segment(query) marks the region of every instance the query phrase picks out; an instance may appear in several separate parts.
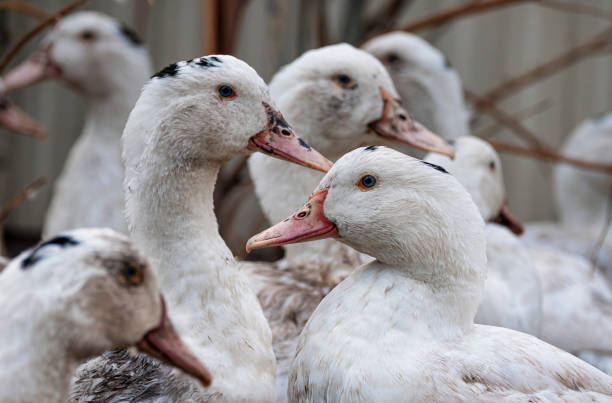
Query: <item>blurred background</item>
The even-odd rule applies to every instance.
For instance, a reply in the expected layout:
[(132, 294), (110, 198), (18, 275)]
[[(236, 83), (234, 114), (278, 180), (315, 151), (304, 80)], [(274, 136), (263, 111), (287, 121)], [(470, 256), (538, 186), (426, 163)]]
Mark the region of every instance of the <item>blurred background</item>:
[[(612, 109), (612, 37), (611, 30), (612, 0), (567, 1), (563, 0), (538, 1), (516, 1), (473, 15), (451, 19), (444, 23), (415, 31), (443, 51), (461, 76), (465, 87), (470, 92), (483, 95), (500, 84), (567, 53), (560, 61), (561, 65), (498, 101), (495, 105), (534, 134), (548, 147), (557, 150), (571, 130), (582, 120)], [(405, 27), (411, 23), (450, 8), (476, 2), (441, 0), (174, 0), (91, 0), (79, 8), (102, 11), (132, 27), (145, 40), (156, 72), (172, 62), (212, 53), (231, 53), (249, 63), (267, 81), (282, 66), (309, 49), (337, 42), (348, 42), (357, 46), (369, 38), (391, 29)], [(82, 98), (58, 82), (51, 81), (11, 93), (11, 99), (48, 129), (49, 137), (44, 140), (20, 136), (4, 131), (0, 132), (0, 203), (6, 203), (28, 183), (41, 176), (47, 177), (47, 184), (10, 214), (3, 228), (10, 255), (37, 241), (54, 182), (61, 170), (70, 147), (81, 131), (86, 107)], [(502, 154), (510, 207), (524, 221), (554, 219), (550, 163), (512, 154)], [(230, 163), (223, 171), (218, 188), (217, 205), (222, 233), (238, 255), (242, 253), (244, 239), (266, 224), (261, 217), (241, 159)], [(0, 12), (0, 53), (38, 22), (35, 18), (4, 10)], [(473, 132), (522, 145), (514, 131), (498, 124), (486, 113), (474, 121)], [(66, 0), (29, 1), (52, 13), (68, 4)], [(34, 38), (12, 61), (11, 66), (21, 61), (35, 49), (44, 33)], [(253, 214), (237, 213), (236, 203), (246, 201)], [(603, 32), (606, 44), (600, 41), (589, 47), (588, 42)], [(481, 115), (481, 106), (473, 108), (475, 118)], [(606, 10), (607, 14), (589, 11), (590, 7)], [(581, 45), (582, 52), (566, 53)], [(239, 226), (243, 232), (231, 230)]]

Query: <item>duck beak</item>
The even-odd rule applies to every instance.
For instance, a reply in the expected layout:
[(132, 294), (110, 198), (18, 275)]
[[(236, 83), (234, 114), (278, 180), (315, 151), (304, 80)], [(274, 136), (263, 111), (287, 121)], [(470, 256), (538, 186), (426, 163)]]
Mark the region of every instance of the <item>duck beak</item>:
[(383, 112), (381, 118), (368, 126), (378, 135), (404, 143), (422, 151), (438, 153), (454, 158), (454, 151), (450, 145), (445, 142), (442, 138), (430, 131), (421, 124), (410, 117), (408, 113), (392, 95), (385, 89), (379, 88), (380, 93), (383, 100)]
[(520, 236), (524, 231), (523, 225), (514, 216), (510, 210), (506, 201), (504, 201), (499, 212), (498, 216), (494, 218), (491, 222), (497, 223), (506, 227), (512, 231), (515, 235)]
[(183, 342), (174, 329), (172, 324), (168, 318), (166, 312), (166, 307), (164, 299), (160, 295), (162, 304), (162, 319), (160, 325), (156, 328), (146, 333), (142, 340), (137, 343), (137, 347), (140, 351), (148, 354), (161, 361), (174, 366), (199, 379), (204, 387), (211, 385), (212, 377), (207, 368), (202, 365), (198, 359)]
[(45, 138), (47, 135), (45, 129), (32, 118), (6, 98), (0, 95), (0, 126), (4, 127), (12, 131), (25, 135), (27, 135), (39, 138)]
[(30, 85), (43, 80), (58, 77), (61, 73), (61, 69), (53, 63), (50, 56), (51, 44), (49, 44), (38, 50), (27, 59), (4, 76), (0, 82), (0, 93), (7, 93), (13, 90)]
[(328, 191), (327, 187), (312, 194), (308, 200), (304, 207), (285, 220), (254, 236), (249, 239), (246, 246), (246, 251), (249, 252), (255, 249), (266, 247), (282, 245), (335, 237), (339, 236), (337, 228), (324, 214), (323, 207)]
[(248, 149), (255, 151), (259, 151), (277, 158), (293, 162), (297, 164), (321, 171), (326, 173), (331, 167), (333, 163), (311, 147), (299, 137), (284, 119), (280, 113), (264, 101), (263, 105), (267, 116), (266, 128), (249, 139)]

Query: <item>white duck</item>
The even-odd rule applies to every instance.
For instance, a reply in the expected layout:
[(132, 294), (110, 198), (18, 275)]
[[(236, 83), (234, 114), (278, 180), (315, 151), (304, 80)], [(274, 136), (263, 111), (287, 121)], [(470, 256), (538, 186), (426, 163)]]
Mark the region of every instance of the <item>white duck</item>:
[(542, 309), (541, 287), (538, 272), (532, 261), (532, 257), (527, 247), (510, 231), (495, 222), (503, 223), (519, 236), (522, 231), (522, 227), (510, 212), (505, 201), (505, 190), (500, 158), (489, 144), (475, 137), (465, 136), (454, 140), (455, 159), (451, 160), (443, 156), (431, 154), (426, 157), (425, 161), (444, 167), (466, 188), (487, 224), (485, 228), (487, 243), (487, 261), (488, 275), (485, 284), (484, 298), (479, 307), (475, 319), (475, 323), (505, 327), (538, 336), (540, 332)]
[(222, 164), (237, 155), (255, 150), (326, 171), (332, 164), (297, 136), (273, 107), (267, 86), (252, 68), (234, 57), (217, 55), (199, 58), (170, 65), (161, 71), (146, 85), (129, 118), (122, 136), (127, 217), (132, 237), (136, 244), (150, 260), (160, 279), (176, 327), (215, 375), (215, 383), (203, 392), (190, 380), (176, 377), (165, 367), (152, 367), (146, 359), (134, 360), (119, 351), (90, 362), (79, 371), (73, 395), (74, 400), (135, 400), (249, 402), (270, 402), (275, 400), (274, 382), (275, 364), (270, 330), (254, 292), (219, 234), (213, 208), (213, 191), (218, 172)]
[(3, 86), (6, 91), (47, 78), (56, 77), (73, 87), (87, 99), (89, 107), (84, 128), (79, 138), (71, 150), (57, 183), (45, 221), (43, 234), (51, 234), (77, 227), (105, 226), (127, 234), (127, 229), (123, 215), (123, 194), (122, 190), (123, 174), (120, 156), (120, 137), (129, 113), (137, 99), (142, 86), (151, 75), (149, 58), (146, 50), (133, 32), (110, 17), (96, 12), (87, 11), (73, 14), (61, 20), (43, 41), (41, 48), (36, 54), (3, 78)]
[(575, 357), (532, 336), (504, 328), (473, 324), (473, 320), (483, 294), (486, 272), (486, 245), (483, 219), (467, 192), (454, 177), (428, 164), (387, 148), (370, 147), (357, 149), (338, 160), (302, 209), (288, 219), (250, 239), (246, 247), (252, 248), (335, 236), (358, 250), (375, 257), (375, 261), (359, 268), (328, 294), (311, 317), (302, 333), (291, 369), (289, 401), (380, 402), (415, 401), (484, 401), (570, 400), (609, 401), (612, 396), (612, 378)]
[(414, 118), (445, 139), (452, 139), (469, 134), (469, 113), (464, 101), (462, 84), (459, 76), (442, 53), (426, 41), (416, 35), (404, 32), (392, 32), (374, 38), (365, 43), (362, 48), (376, 57), (382, 62), (389, 73), (406, 109), (410, 111)]
[(206, 386), (212, 381), (209, 373), (183, 343), (168, 320), (156, 278), (146, 262), (126, 237), (106, 229), (85, 229), (68, 232), (48, 240), (16, 257), (0, 276), (0, 315), (3, 325), (0, 335), (0, 401), (5, 402), (66, 402), (71, 377), (78, 364), (111, 348), (133, 345), (156, 357), (160, 357), (195, 376)]
[[(363, 143), (384, 142), (404, 143), (426, 151), (436, 151), (452, 155), (452, 149), (441, 139), (410, 118), (409, 112), (400, 106), (397, 93), (389, 76), (380, 62), (366, 52), (345, 44), (339, 44), (308, 51), (279, 71), (270, 82), (271, 94), (288, 120), (311, 145), (333, 161), (348, 151)], [(297, 208), (321, 179), (324, 174), (314, 171), (307, 171), (282, 161), (269, 159), (261, 155), (252, 155), (248, 162), (256, 193), (269, 222), (279, 221)], [(301, 264), (315, 260), (321, 263), (337, 261), (344, 254), (336, 249), (348, 249), (333, 240), (324, 240), (304, 248), (286, 247), (286, 258), (289, 265)], [(323, 251), (332, 252), (330, 256), (323, 256)], [(360, 259), (353, 259), (356, 264)]]
[[(554, 170), (554, 195), (560, 222), (556, 223), (533, 223), (526, 226), (525, 240), (534, 244), (547, 245), (591, 259), (604, 226), (607, 222), (609, 196), (612, 189), (612, 175), (573, 167), (568, 165), (557, 165)], [(575, 158), (612, 164), (612, 112), (599, 117), (587, 120), (581, 123), (568, 138), (562, 148), (562, 153)], [(610, 284), (612, 284), (612, 240), (608, 229), (606, 239), (599, 253), (597, 264), (603, 270)]]
[[(612, 332), (612, 291), (608, 286), (602, 273), (593, 271), (588, 261), (579, 255), (574, 255), (540, 245), (525, 244), (495, 224), (487, 224), (487, 251), (489, 274), (487, 280), (484, 299), (476, 316), (478, 323), (496, 324), (490, 320), (491, 314), (506, 312), (502, 317), (537, 318), (539, 324), (540, 314), (536, 310), (540, 305), (535, 299), (541, 286), (541, 328), (540, 338), (554, 345), (579, 356), (608, 373), (612, 374), (612, 344), (609, 339)], [(505, 189), (498, 155), (487, 143), (474, 137), (458, 138), (455, 149), (457, 155), (453, 162), (435, 155), (428, 156), (427, 161), (438, 163), (449, 169), (466, 188), (486, 220), (494, 219), (492, 212), (498, 210), (505, 197)], [(498, 324), (505, 327), (518, 328), (502, 322)], [(497, 288), (505, 282), (506, 288)]]
[[(368, 53), (346, 44), (339, 44), (308, 51), (278, 72), (270, 82), (271, 93), (288, 120), (307, 141), (326, 156), (335, 159), (360, 144), (378, 142), (393, 142), (397, 144), (408, 144), (418, 148), (452, 154), (452, 149), (441, 139), (410, 118), (408, 112), (399, 105), (395, 88), (382, 64)], [(334, 240), (322, 240), (302, 248), (289, 245), (286, 249), (286, 257), (276, 265), (245, 264), (244, 268), (249, 274), (272, 330), (277, 361), (277, 389), (279, 402), (286, 398), (288, 369), (299, 334), (310, 315), (328, 291), (365, 260), (371, 259)], [(308, 171), (279, 160), (274, 160), (256, 154), (249, 157), (249, 167), (257, 195), (268, 219), (272, 222), (282, 219), (299, 206), (323, 176), (321, 172)]]

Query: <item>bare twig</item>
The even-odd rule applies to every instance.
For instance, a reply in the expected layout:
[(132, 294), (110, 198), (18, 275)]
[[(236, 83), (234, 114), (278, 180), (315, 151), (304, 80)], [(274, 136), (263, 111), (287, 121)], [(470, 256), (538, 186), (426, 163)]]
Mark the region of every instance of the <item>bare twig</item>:
[(0, 1), (0, 10), (6, 10), (26, 15), (32, 16), (41, 20), (49, 17), (51, 15), (46, 11), (39, 7), (29, 3), (21, 1)]
[(488, 141), (498, 152), (507, 152), (526, 156), (542, 160), (558, 163), (565, 163), (580, 168), (591, 170), (600, 171), (605, 173), (612, 174), (612, 164), (608, 164), (594, 161), (588, 161), (562, 155), (549, 149), (543, 149), (531, 148), (489, 139)]
[[(482, 96), (482, 98), (494, 104), (512, 94), (542, 78), (547, 77), (558, 71), (587, 57), (595, 55), (601, 52), (612, 50), (612, 28), (609, 28), (604, 31), (592, 37), (588, 40), (556, 57), (537, 66), (517, 76), (502, 82)], [(479, 115), (474, 115), (471, 123), (474, 124), (478, 121)]]
[(454, 7), (435, 13), (413, 22), (398, 29), (407, 32), (412, 32), (437, 26), (443, 24), (460, 17), (464, 17), (492, 10), (498, 8), (521, 4), (527, 2), (534, 2), (538, 0), (489, 0), (485, 1), (476, 1)]
[(478, 109), (484, 110), (488, 113), (501, 124), (507, 127), (520, 137), (535, 147), (541, 149), (545, 148), (544, 144), (539, 140), (535, 134), (528, 129), (518, 120), (505, 112), (488, 100), (464, 88), (464, 92), (467, 100), (473, 104)]
[(56, 23), (60, 18), (68, 14), (89, 0), (75, 0), (75, 1), (64, 7), (56, 13), (48, 17), (43, 20), (21, 37), (19, 41), (8, 50), (0, 62), (0, 72), (4, 69), (21, 48), (31, 39), (49, 25)]
[(7, 219), (11, 212), (21, 205), (30, 195), (44, 185), (47, 181), (45, 177), (39, 177), (16, 194), (0, 211), (0, 224), (4, 222)]
[[(535, 116), (549, 109), (553, 104), (551, 100), (547, 98), (540, 101), (513, 114), (514, 118), (519, 121), (523, 121)], [(497, 123), (477, 132), (474, 132), (474, 135), (485, 139), (493, 136), (498, 133), (502, 126), (498, 121)]]

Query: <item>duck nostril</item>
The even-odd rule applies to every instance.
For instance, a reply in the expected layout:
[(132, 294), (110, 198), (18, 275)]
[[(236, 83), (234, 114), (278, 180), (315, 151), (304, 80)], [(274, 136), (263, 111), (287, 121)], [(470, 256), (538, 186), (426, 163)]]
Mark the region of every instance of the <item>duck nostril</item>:
[(401, 113), (400, 115), (399, 113), (399, 119), (404, 121), (407, 120), (407, 116), (405, 114)]
[(291, 132), (290, 131), (286, 129), (282, 129), (281, 134), (285, 136), (290, 136), (291, 134)]
[(303, 212), (298, 213), (296, 217), (301, 219), (302, 218), (306, 217), (309, 214), (305, 211), (301, 211)]

